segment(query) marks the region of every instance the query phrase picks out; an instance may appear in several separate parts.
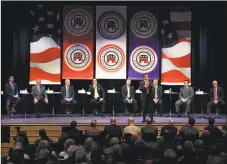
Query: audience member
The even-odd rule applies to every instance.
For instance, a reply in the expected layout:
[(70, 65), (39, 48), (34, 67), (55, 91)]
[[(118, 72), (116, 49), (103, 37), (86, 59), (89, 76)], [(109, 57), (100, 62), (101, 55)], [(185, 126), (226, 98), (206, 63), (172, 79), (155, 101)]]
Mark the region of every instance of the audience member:
[(141, 129), (137, 126), (134, 125), (134, 119), (133, 118), (129, 118), (128, 121), (128, 126), (125, 127), (123, 131), (123, 136), (125, 136), (125, 134), (129, 133), (133, 135), (137, 135), (140, 139), (142, 135), (141, 133)]
[(109, 135), (109, 139), (113, 138), (111, 137), (116, 137), (120, 139), (122, 135), (122, 131), (120, 126), (116, 125), (116, 118), (112, 117), (110, 120), (110, 125), (106, 125), (104, 129), (104, 136)]
[(147, 125), (143, 128), (141, 129), (142, 133), (142, 138), (145, 140), (143, 141), (149, 142), (153, 142), (157, 141), (158, 129), (154, 126), (152, 124), (152, 120), (153, 119), (149, 118), (147, 120)]
[(68, 137), (74, 139), (75, 140), (75, 144), (83, 144), (84, 140), (83, 142), (84, 137), (83, 139), (83, 135), (82, 131), (77, 129), (77, 122), (76, 121), (72, 121), (70, 125), (71, 127), (71, 128), (68, 132)]

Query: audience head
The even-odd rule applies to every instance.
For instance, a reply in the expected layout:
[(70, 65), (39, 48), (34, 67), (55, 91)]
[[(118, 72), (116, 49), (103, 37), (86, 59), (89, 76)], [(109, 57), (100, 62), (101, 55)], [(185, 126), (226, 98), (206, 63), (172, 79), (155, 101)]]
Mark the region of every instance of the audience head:
[(9, 82), (12, 83), (14, 82), (14, 77), (12, 76), (9, 77)]
[(28, 136), (27, 135), (26, 131), (19, 131), (18, 136), (20, 136), (24, 138)]
[(42, 139), (46, 138), (47, 137), (46, 130), (44, 129), (40, 129), (39, 131), (39, 135), (41, 138)]
[(101, 149), (100, 148), (97, 143), (93, 143), (91, 149), (91, 163), (101, 163), (102, 157)]
[(84, 147), (86, 151), (86, 152), (90, 152), (92, 144), (94, 141), (92, 137), (89, 137), (85, 139)]
[(78, 163), (86, 162), (86, 159), (87, 155), (85, 151), (81, 149), (79, 150), (77, 150), (75, 154), (75, 158), (77, 164)]
[(45, 164), (49, 161), (49, 157), (50, 153), (47, 149), (43, 149), (39, 151), (37, 155), (37, 158), (38, 164)]
[(210, 116), (208, 121), (209, 125), (214, 125), (215, 121), (215, 119), (211, 117)]
[(129, 85), (131, 84), (131, 80), (129, 79), (126, 80), (126, 85), (130, 86)]
[(169, 120), (169, 125), (174, 125), (174, 120), (170, 119), (172, 120)]
[(97, 123), (97, 121), (96, 120), (92, 120), (91, 123), (91, 127), (96, 127)]
[(70, 86), (70, 81), (71, 80), (67, 79), (65, 81), (65, 86), (69, 86), (68, 87)]
[(24, 154), (22, 150), (14, 150), (10, 156), (10, 161), (14, 163), (15, 164), (23, 164), (24, 158)]
[(128, 125), (134, 125), (134, 120), (131, 116), (129, 119), (128, 117)]
[(164, 153), (164, 159), (165, 163), (171, 164), (175, 164), (177, 161), (177, 156), (176, 152), (172, 149), (167, 149)]
[(119, 139), (116, 137), (112, 137), (114, 138), (111, 138), (110, 142), (110, 146), (113, 147), (115, 145), (120, 143)]
[(189, 80), (184, 80), (184, 85), (186, 88), (189, 84)]
[(72, 121), (70, 125), (72, 128), (73, 128), (77, 127), (77, 122), (76, 121)]
[(198, 149), (202, 149), (204, 146), (203, 140), (199, 139), (197, 139), (194, 143), (195, 148)]
[(77, 146), (75, 145), (70, 145), (67, 150), (67, 153), (69, 157), (74, 156), (76, 151), (77, 151)]
[(50, 153), (52, 150), (52, 148), (50, 144), (47, 140), (41, 140), (39, 143), (39, 144), (36, 149), (36, 152), (39, 152), (40, 150), (47, 149)]
[(218, 83), (215, 79), (212, 83), (213, 87), (217, 87), (218, 85)]
[(16, 143), (18, 142), (23, 143), (24, 142), (24, 138), (21, 136), (18, 136), (14, 137), (15, 144)]
[(192, 150), (193, 148), (193, 143), (190, 141), (185, 141), (184, 146), (185, 149), (189, 149)]
[(110, 119), (110, 123), (116, 125), (116, 119), (117, 118), (113, 117)]
[(195, 119), (191, 117), (191, 118), (188, 119), (188, 124), (192, 126), (194, 126), (195, 123)]
[(152, 119), (150, 118), (147, 119), (147, 124), (151, 125), (152, 123)]
[(66, 140), (64, 146), (65, 150), (67, 150), (68, 149), (70, 145), (75, 145), (75, 140), (71, 138), (70, 138)]
[(149, 80), (149, 75), (147, 73), (143, 75), (144, 80), (147, 80), (145, 81)]

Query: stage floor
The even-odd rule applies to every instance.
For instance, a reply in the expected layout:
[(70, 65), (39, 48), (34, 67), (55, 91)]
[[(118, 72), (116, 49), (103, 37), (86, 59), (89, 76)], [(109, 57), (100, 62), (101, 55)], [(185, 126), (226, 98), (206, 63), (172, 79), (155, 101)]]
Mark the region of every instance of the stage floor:
[[(81, 115), (77, 114), (70, 115), (72, 116), (70, 117), (66, 117), (62, 114), (55, 115), (53, 118), (52, 115), (48, 114), (44, 114), (41, 118), (36, 118), (35, 116), (37, 115), (33, 114), (28, 114), (26, 119), (23, 114), (14, 114), (14, 118), (12, 119), (8, 119), (6, 115), (4, 116), (3, 114), (2, 119), (2, 125), (69, 125), (72, 120), (76, 120), (79, 125), (91, 124), (90, 123), (90, 121), (95, 119), (99, 125), (103, 125), (108, 124), (112, 116), (111, 116), (107, 114), (103, 115), (106, 117), (96, 116), (94, 116), (91, 114), (86, 117), (78, 117)], [(172, 118), (163, 116), (164, 117), (154, 117), (155, 123), (157, 125), (162, 125), (167, 124), (170, 119), (173, 119), (175, 122), (175, 124), (186, 124), (189, 118), (185, 117), (177, 118), (173, 116), (171, 117)], [(135, 121), (136, 124), (144, 124), (140, 122), (142, 121), (142, 116), (140, 116), (134, 117), (131, 113), (131, 116), (123, 116), (123, 114), (118, 114), (115, 116), (117, 120), (117, 124), (119, 124), (123, 125), (127, 124), (127, 120), (129, 117), (133, 117)], [(194, 117), (196, 120), (196, 124), (208, 124), (208, 119), (198, 118), (202, 115), (200, 114), (191, 114), (191, 117)], [(223, 118), (221, 119), (216, 119), (215, 123), (221, 125), (219, 124), (225, 125), (226, 123), (226, 115), (221, 115), (219, 116)], [(215, 117), (215, 114), (210, 116)]]

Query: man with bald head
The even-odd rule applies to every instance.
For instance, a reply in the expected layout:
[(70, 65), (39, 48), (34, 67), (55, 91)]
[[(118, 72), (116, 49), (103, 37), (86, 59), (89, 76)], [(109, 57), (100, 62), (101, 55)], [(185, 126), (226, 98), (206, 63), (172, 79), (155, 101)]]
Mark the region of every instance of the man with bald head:
[(36, 79), (36, 86), (35, 84), (32, 88), (32, 92), (31, 93), (33, 97), (34, 101), (34, 108), (36, 112), (38, 118), (39, 116), (40, 118), (40, 110), (39, 110), (41, 106), (43, 103), (47, 104), (48, 102), (48, 98), (45, 87), (42, 84), (41, 86), (41, 81), (40, 79)]
[(211, 88), (210, 89), (210, 100), (207, 105), (207, 110), (208, 116), (211, 112), (212, 108), (218, 105), (222, 107), (225, 105), (224, 98), (224, 92), (223, 88), (218, 86), (218, 83), (215, 79), (212, 83), (213, 87)]

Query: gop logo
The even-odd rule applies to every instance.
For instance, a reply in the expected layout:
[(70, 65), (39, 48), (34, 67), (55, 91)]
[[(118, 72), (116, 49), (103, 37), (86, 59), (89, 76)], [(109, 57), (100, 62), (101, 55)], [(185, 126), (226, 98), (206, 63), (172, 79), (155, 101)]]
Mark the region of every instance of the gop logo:
[(152, 48), (145, 46), (140, 46), (136, 48), (135, 48), (132, 53), (130, 58), (130, 62), (133, 69), (138, 72), (141, 73), (148, 73), (154, 69), (156, 65), (158, 60), (157, 56), (155, 52)]
[(78, 9), (76, 9), (69, 12), (65, 19), (65, 25), (67, 30), (74, 35), (81, 36), (79, 35), (83, 35), (87, 33), (88, 33), (91, 28), (92, 24), (92, 21), (90, 16), (86, 11)]
[(71, 45), (66, 51), (64, 57), (65, 55), (65, 60), (67, 64), (71, 69), (79, 71), (82, 70), (86, 69), (90, 64), (92, 59), (91, 56), (91, 51), (90, 53), (89, 48), (84, 45), (80, 44), (73, 44), (75, 45)]
[(143, 11), (144, 12), (139, 12), (134, 15), (131, 20), (130, 24), (132, 32), (138, 37), (142, 38), (146, 38), (150, 37), (156, 32), (157, 28), (157, 21), (155, 17), (149, 12)]
[(125, 62), (125, 56), (123, 50), (119, 47), (115, 45), (109, 45), (105, 46), (99, 51), (97, 61), (98, 59), (98, 63), (103, 70), (111, 72), (116, 71), (120, 69), (121, 69)]
[(123, 17), (123, 16), (118, 13), (113, 11), (114, 12), (105, 12), (105, 13), (101, 15), (100, 19), (98, 21), (98, 28), (101, 35), (106, 38), (110, 39), (114, 39), (120, 37), (123, 33), (125, 29), (125, 21)]

